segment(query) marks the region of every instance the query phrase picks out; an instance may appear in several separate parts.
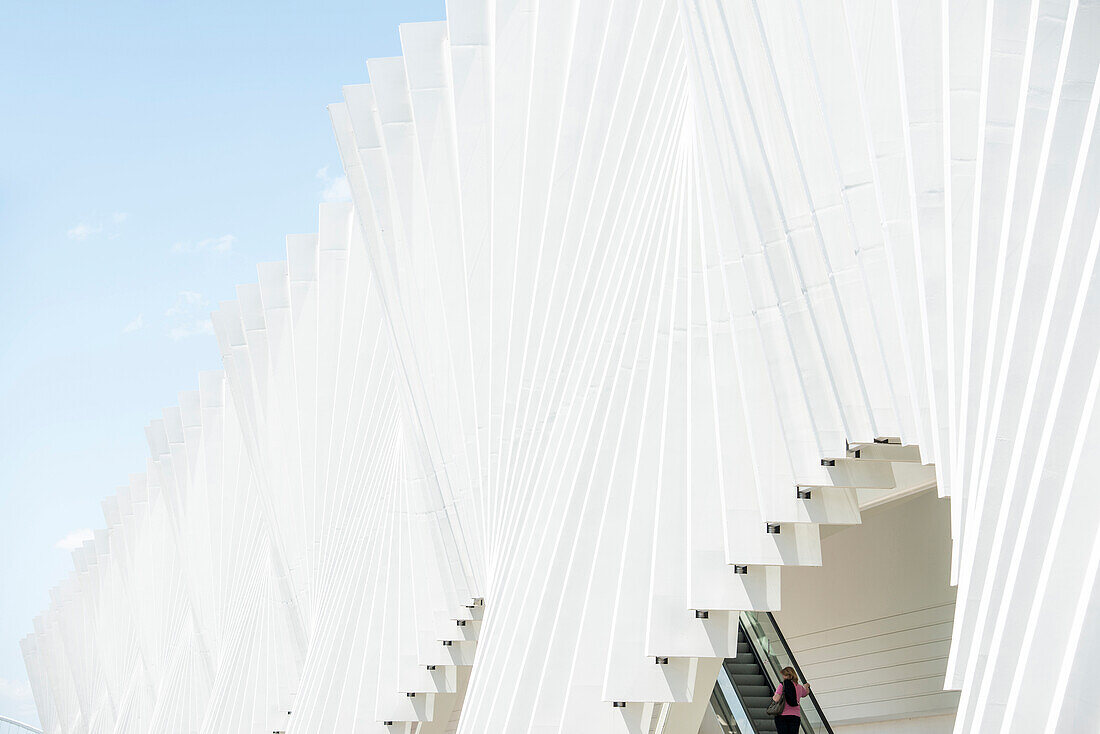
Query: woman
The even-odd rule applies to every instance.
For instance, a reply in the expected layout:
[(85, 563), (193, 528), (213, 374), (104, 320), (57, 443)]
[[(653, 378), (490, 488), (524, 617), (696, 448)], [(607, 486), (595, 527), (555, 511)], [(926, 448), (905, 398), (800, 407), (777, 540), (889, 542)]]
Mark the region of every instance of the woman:
[(782, 698), (786, 704), (781, 714), (775, 718), (778, 734), (798, 734), (800, 726), (801, 714), (799, 700), (809, 694), (808, 685), (800, 685), (798, 675), (792, 667), (786, 667), (780, 671), (783, 678), (782, 684), (777, 688), (772, 700), (778, 703)]

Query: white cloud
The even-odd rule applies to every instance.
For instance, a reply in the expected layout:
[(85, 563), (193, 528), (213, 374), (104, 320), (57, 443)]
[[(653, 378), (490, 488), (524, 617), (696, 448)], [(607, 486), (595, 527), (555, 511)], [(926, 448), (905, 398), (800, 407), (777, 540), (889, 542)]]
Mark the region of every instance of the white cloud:
[(140, 314), (124, 326), (123, 333), (131, 333), (139, 330), (144, 327), (144, 322), (143, 315)]
[(89, 236), (100, 233), (103, 228), (87, 223), (80, 223), (68, 229), (67, 234), (69, 239), (80, 241), (86, 240)]
[(54, 547), (58, 549), (71, 551), (82, 546), (83, 542), (94, 538), (94, 532), (88, 528), (84, 528), (72, 531), (56, 542)]
[(12, 680), (0, 677), (0, 711), (19, 720), (32, 724), (37, 721), (37, 713), (34, 704), (32, 691), (28, 681), (23, 680)]
[(350, 201), (351, 197), (350, 189), (346, 177), (342, 174), (334, 177), (329, 175), (327, 165), (317, 171), (316, 178), (321, 181), (323, 185), (323, 189), (321, 193), (321, 199), (326, 202), (337, 202)]
[(209, 320), (197, 319), (187, 323), (178, 325), (169, 330), (169, 336), (174, 340), (178, 340), (197, 335), (208, 334), (213, 334), (213, 323)]
[(207, 238), (196, 242), (190, 242), (182, 241), (174, 243), (171, 248), (171, 251), (177, 253), (200, 253), (204, 252), (221, 253), (230, 253), (238, 238), (231, 234), (226, 234), (218, 237)]
[(209, 316), (206, 312), (209, 302), (201, 293), (190, 291), (181, 291), (173, 304), (164, 314), (172, 320), (167, 334), (174, 340), (179, 340), (192, 336), (213, 333), (213, 326)]
[(204, 307), (207, 302), (206, 298), (200, 293), (191, 291), (180, 291), (173, 305), (166, 311), (165, 315), (170, 317), (191, 314), (196, 310)]
[(111, 239), (117, 238), (119, 234), (119, 227), (128, 219), (128, 214), (123, 212), (116, 212), (107, 217), (95, 216), (76, 224), (68, 229), (66, 233), (69, 239), (82, 241), (101, 236)]

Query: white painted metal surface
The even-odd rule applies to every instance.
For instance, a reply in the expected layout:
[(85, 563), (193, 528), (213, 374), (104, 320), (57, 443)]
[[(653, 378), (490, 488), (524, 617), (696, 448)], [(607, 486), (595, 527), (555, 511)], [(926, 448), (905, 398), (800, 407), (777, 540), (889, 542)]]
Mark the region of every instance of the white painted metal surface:
[(348, 86), (330, 112), (354, 204), (322, 206), (318, 235), (288, 237), (288, 262), (260, 265), (259, 280), (213, 314), (225, 369), (146, 428), (151, 452), (146, 471), (104, 504), (108, 527), (74, 554), (75, 567), (23, 646), (45, 731), (447, 731), (459, 709), (458, 732), (645, 732), (656, 719), (677, 732), (696, 728), (718, 663), (735, 649), (737, 609), (779, 609), (781, 567), (821, 565), (820, 524), (856, 524), (869, 494), (896, 486), (891, 461), (934, 463), (940, 494), (951, 498), (952, 572), (958, 591), (946, 685), (965, 690), (955, 730), (1045, 731), (1097, 721), (1097, 699), (1067, 680), (1100, 667), (1096, 466), (1100, 168), (1096, 164), (1100, 13), (1094, 1), (642, 0), (450, 0), (447, 21), (401, 27), (402, 57), (368, 61), (370, 83)]

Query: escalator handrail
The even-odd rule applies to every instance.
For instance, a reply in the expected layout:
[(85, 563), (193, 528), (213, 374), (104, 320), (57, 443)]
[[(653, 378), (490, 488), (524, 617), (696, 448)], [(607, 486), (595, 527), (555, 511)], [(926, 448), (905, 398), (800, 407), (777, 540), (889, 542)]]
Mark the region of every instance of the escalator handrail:
[[(729, 683), (729, 686), (733, 691), (745, 721), (751, 729), (751, 732), (745, 732), (742, 734), (759, 734), (756, 724), (740, 690), (726, 666), (725, 660), (723, 661), (719, 673), (719, 677), (724, 676)], [(719, 683), (716, 687), (722, 695), (723, 702), (730, 715), (727, 719), (727, 723), (733, 723), (739, 732), (743, 728), (742, 722), (737, 720), (737, 714), (732, 709), (724, 692)], [(729, 722), (732, 716), (733, 721)]]
[[(800, 680), (804, 681), (808, 680), (798, 664), (796, 659), (772, 612), (766, 611), (766, 615), (771, 625), (774, 630), (783, 649)], [(808, 696), (814, 705), (824, 727), (829, 734), (834, 734), (822, 708), (813, 692), (812, 688), (807, 688)]]
[[(745, 714), (753, 730), (753, 734), (758, 734), (758, 729), (756, 725), (756, 721), (745, 702), (741, 691), (734, 681), (732, 676), (726, 668), (726, 664), (723, 660), (722, 668), (729, 677), (736, 695)], [(767, 671), (756, 652), (755, 646), (752, 645), (748, 630), (744, 628), (743, 622), (739, 619), (738, 622), (739, 630), (745, 635), (745, 639), (749, 644), (750, 650), (761, 672)]]
[[(757, 628), (766, 636), (766, 630), (762, 629), (760, 623), (755, 617), (756, 612), (743, 612), (738, 621), (740, 630), (742, 631), (759, 668), (769, 682), (769, 686), (774, 685), (781, 685), (781, 678), (775, 665), (769, 657), (769, 653), (761, 646)], [(800, 723), (800, 731), (806, 723), (803, 719)], [(755, 720), (753, 720), (754, 731), (757, 731)]]

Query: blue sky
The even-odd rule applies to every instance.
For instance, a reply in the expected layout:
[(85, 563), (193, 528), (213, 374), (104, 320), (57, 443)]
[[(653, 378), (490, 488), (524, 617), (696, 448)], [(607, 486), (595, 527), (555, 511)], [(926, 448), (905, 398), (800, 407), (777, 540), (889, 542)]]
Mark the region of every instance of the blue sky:
[(340, 196), (340, 166), (324, 105), (339, 99), (341, 84), (367, 82), (366, 58), (399, 54), (398, 22), (442, 19), (444, 0), (267, 2), (54, 2), (7, 0), (0, 5), (0, 713), (36, 722), (18, 642), (48, 600), (48, 590), (72, 568), (66, 539), (83, 529), (103, 526), (100, 500), (145, 466), (144, 425), (197, 383), (197, 371), (221, 366), (207, 314), (218, 300), (232, 299), (235, 284), (255, 281), (255, 263), (283, 259), (285, 234), (316, 231), (316, 205), (326, 197)]

